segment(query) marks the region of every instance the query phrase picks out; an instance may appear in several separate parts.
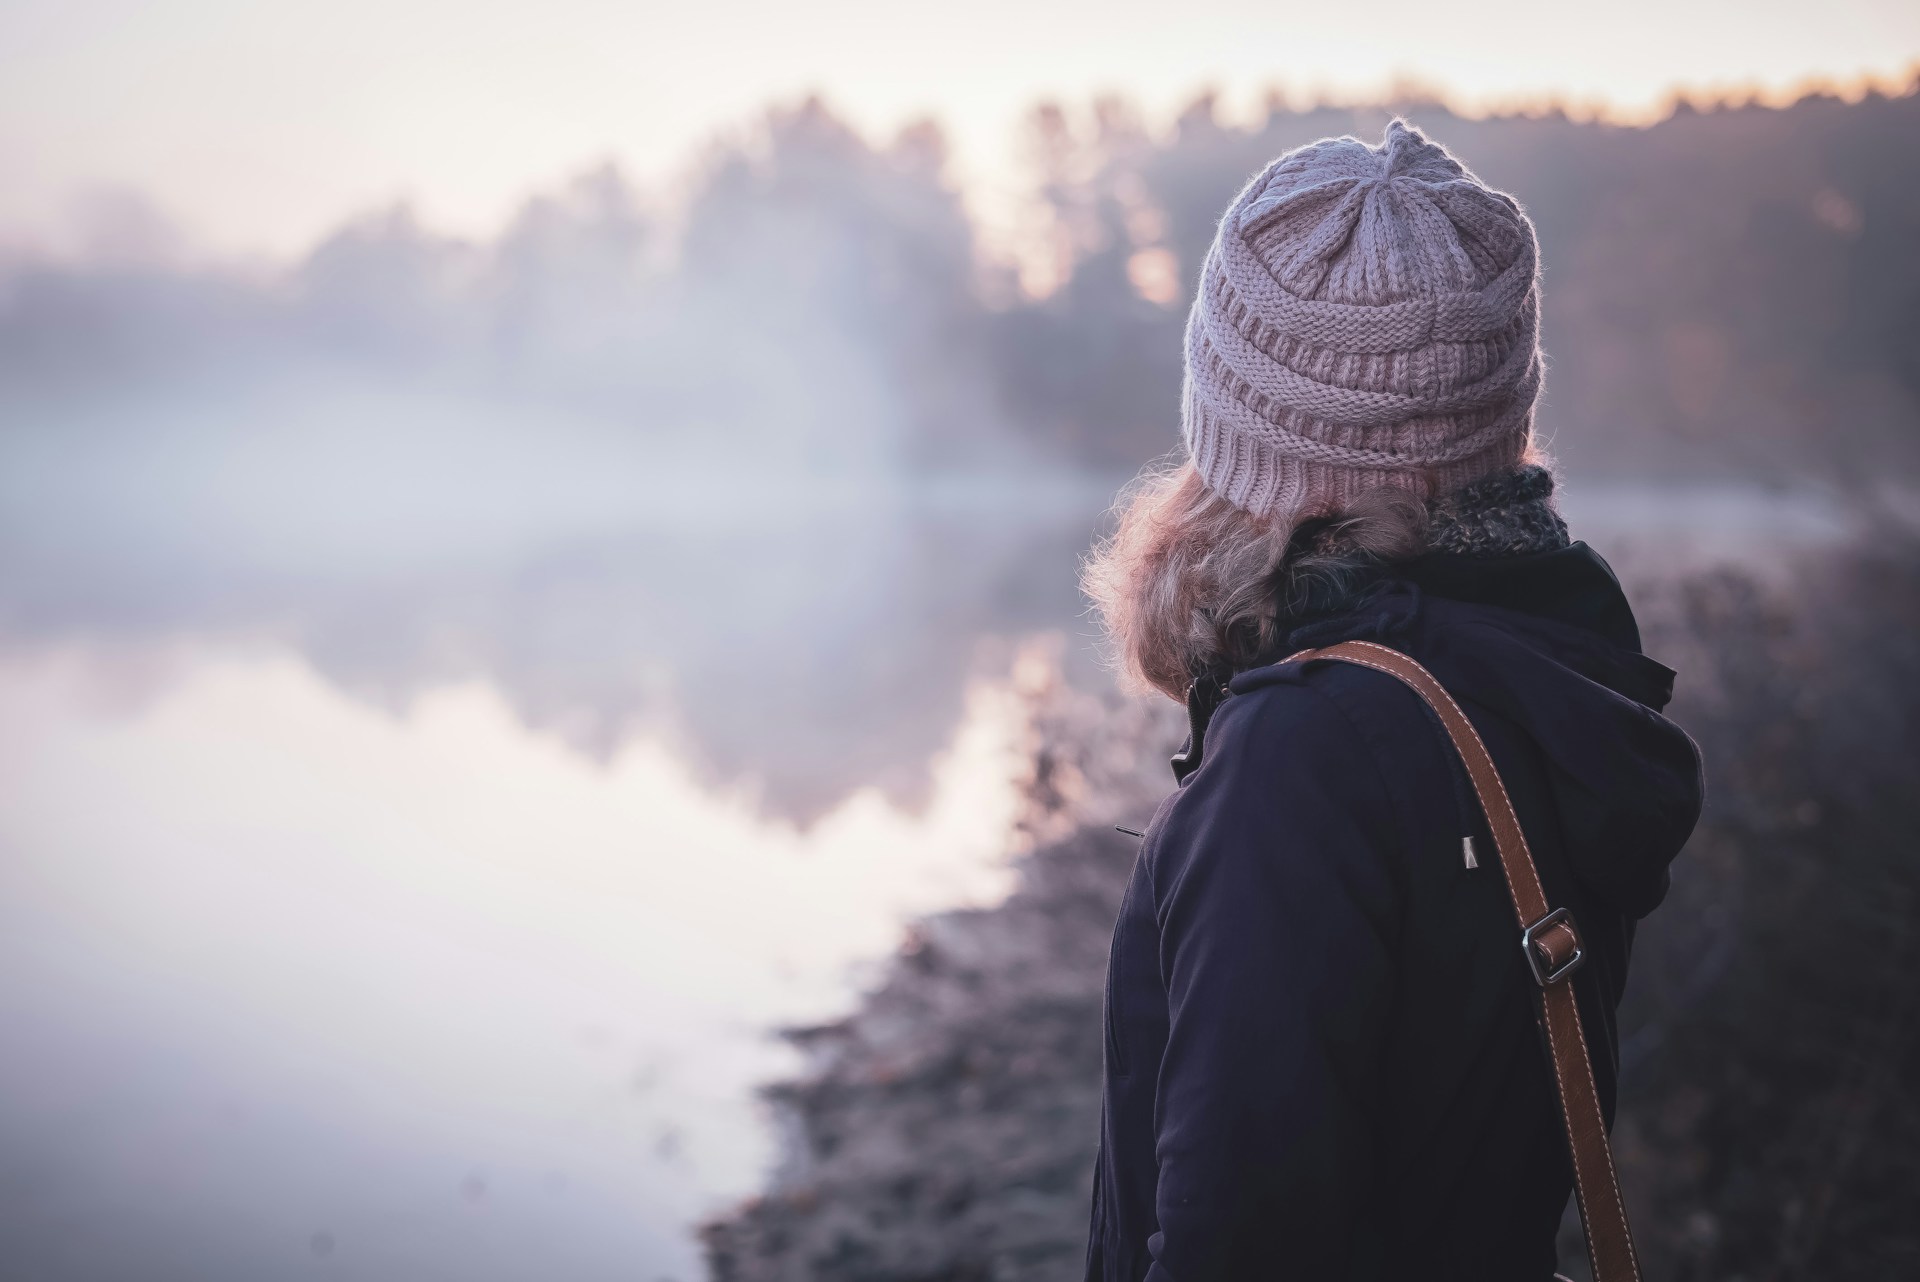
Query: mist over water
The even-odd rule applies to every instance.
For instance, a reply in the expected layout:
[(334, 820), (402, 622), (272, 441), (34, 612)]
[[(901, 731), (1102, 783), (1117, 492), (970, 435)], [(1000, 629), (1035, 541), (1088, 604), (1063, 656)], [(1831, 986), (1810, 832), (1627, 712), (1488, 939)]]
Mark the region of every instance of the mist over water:
[(21, 269), (0, 290), (0, 696), (0, 1022), (0, 1252), (50, 1278), (694, 1277), (690, 1223), (751, 1190), (775, 1151), (751, 1089), (789, 1065), (772, 1027), (834, 1016), (911, 915), (1000, 894), (1022, 724), (1005, 682), (1024, 635), (1076, 626), (1072, 569), (1113, 483), (1045, 460), (990, 415), (932, 462), (875, 352), (900, 339), (833, 307), (844, 281), (732, 284), (648, 268), (625, 195), (592, 179), (495, 246), (450, 248), (390, 219), (353, 229), (274, 280), (174, 269)]

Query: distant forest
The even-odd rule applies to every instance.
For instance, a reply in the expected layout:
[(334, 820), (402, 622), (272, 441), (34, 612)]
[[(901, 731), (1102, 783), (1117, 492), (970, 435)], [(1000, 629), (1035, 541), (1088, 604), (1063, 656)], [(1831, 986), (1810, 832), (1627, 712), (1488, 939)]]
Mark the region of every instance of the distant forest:
[(1920, 444), (1920, 80), (1901, 95), (1680, 109), (1657, 125), (1634, 127), (1545, 114), (1467, 118), (1434, 101), (1293, 110), (1276, 103), (1257, 125), (1226, 124), (1203, 98), (1162, 131), (1121, 102), (1035, 109), (1025, 146), (1037, 178), (1026, 234), (1050, 284), (1038, 298), (982, 240), (947, 172), (944, 138), (930, 123), (872, 145), (816, 101), (772, 113), (753, 141), (715, 150), (681, 206), (657, 212), (612, 168), (530, 202), (500, 238), (477, 245), (431, 234), (400, 208), (353, 222), (274, 278), (202, 267), (0, 261), (0, 385), (23, 389), (298, 360), (386, 376), (428, 374), (453, 389), (614, 418), (665, 444), (721, 429), (749, 438), (773, 468), (1003, 466), (1036, 450), (1070, 467), (1123, 472), (1176, 446), (1180, 326), (1215, 221), (1237, 187), (1283, 150), (1329, 133), (1377, 138), (1391, 114), (1405, 115), (1530, 209), (1544, 244), (1545, 339), (1551, 362), (1542, 424), (1573, 476), (1842, 481), (1912, 475)]
[[(1391, 114), (1401, 114), (1446, 144), (1487, 181), (1517, 195), (1536, 221), (1543, 244), (1544, 332), (1551, 363), (1542, 423), (1574, 474), (1785, 477), (1811, 470), (1823, 482), (1912, 474), (1920, 406), (1920, 92), (1853, 102), (1810, 96), (1783, 110), (1752, 105), (1683, 108), (1653, 127), (1625, 127), (1552, 115), (1463, 118), (1435, 101), (1298, 112), (1277, 107), (1253, 129), (1220, 125), (1210, 100), (1194, 104), (1164, 139), (1152, 136), (1121, 106), (1101, 110), (1088, 137), (1074, 135), (1057, 111), (1035, 117), (1050, 171), (1043, 196), (1062, 251), (1064, 284), (1053, 296), (996, 317), (996, 368), (1021, 421), (1081, 456), (1123, 463), (1167, 446), (1178, 375), (1178, 327), (1219, 213), (1238, 185), (1280, 152), (1326, 134), (1377, 138)], [(1146, 252), (1162, 251), (1179, 289), (1164, 308), (1146, 303), (1135, 286)]]

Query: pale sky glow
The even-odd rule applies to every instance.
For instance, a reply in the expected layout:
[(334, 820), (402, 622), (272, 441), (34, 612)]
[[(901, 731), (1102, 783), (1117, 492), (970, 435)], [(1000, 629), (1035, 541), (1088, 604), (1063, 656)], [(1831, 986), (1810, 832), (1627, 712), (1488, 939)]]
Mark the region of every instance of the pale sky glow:
[(684, 172), (704, 140), (743, 128), (763, 107), (816, 90), (876, 136), (930, 113), (949, 126), (962, 179), (984, 188), (1012, 184), (1018, 121), (1036, 98), (1125, 91), (1159, 120), (1208, 84), (1244, 107), (1274, 82), (1294, 90), (1366, 91), (1401, 75), (1440, 85), (1469, 107), (1552, 96), (1633, 116), (1652, 113), (1676, 87), (1786, 89), (1812, 78), (1905, 82), (1920, 57), (1920, 6), (1903, 0), (1841, 0), (1817, 6), (1768, 0), (1623, 0), (1582, 6), (1479, 0), (1439, 8), (1412, 0), (1345, 6), (1205, 0), (1170, 3), (997, 0), (938, 6), (844, 0), (810, 4), (709, 0), (696, 4), (418, 0), (165, 0), (5, 0), (0, 12), (0, 243), (71, 243), (77, 204), (103, 191), (139, 191), (186, 228), (195, 242), (222, 252), (294, 252), (349, 215), (405, 198), (430, 225), (475, 235), (492, 231), (528, 193), (611, 158), (650, 184)]

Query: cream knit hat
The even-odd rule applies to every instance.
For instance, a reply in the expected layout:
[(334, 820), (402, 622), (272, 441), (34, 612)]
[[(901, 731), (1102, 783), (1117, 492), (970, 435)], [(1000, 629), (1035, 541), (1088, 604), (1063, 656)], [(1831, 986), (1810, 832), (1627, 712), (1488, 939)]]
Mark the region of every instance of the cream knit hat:
[(1337, 512), (1361, 491), (1385, 484), (1438, 495), (1517, 464), (1527, 452), (1543, 368), (1538, 342), (1537, 240), (1515, 199), (1486, 187), (1443, 148), (1396, 119), (1377, 148), (1350, 137), (1323, 140), (1285, 154), (1246, 186), (1220, 222), (1187, 327), (1182, 433), (1194, 463), (1211, 489), (1248, 511), (1263, 515)]

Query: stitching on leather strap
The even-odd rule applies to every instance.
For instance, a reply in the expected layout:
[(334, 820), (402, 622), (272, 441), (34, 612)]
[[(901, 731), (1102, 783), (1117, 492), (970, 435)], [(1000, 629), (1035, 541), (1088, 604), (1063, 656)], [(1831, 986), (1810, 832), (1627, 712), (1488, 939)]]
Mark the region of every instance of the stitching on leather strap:
[(1627, 1265), (1635, 1281), (1639, 1282), (1637, 1255), (1632, 1247), (1630, 1225), (1627, 1221), (1623, 1196), (1619, 1189), (1616, 1167), (1611, 1158), (1611, 1150), (1590, 1057), (1585, 1044), (1584, 1032), (1580, 1025), (1576, 999), (1570, 986), (1566, 990), (1569, 1015), (1573, 1021), (1572, 1034), (1578, 1043), (1576, 1058), (1585, 1074), (1588, 1088), (1588, 1099), (1592, 1106), (1593, 1119), (1602, 1143), (1607, 1145), (1605, 1159), (1599, 1163), (1608, 1178), (1611, 1187), (1615, 1210), (1625, 1239)]

